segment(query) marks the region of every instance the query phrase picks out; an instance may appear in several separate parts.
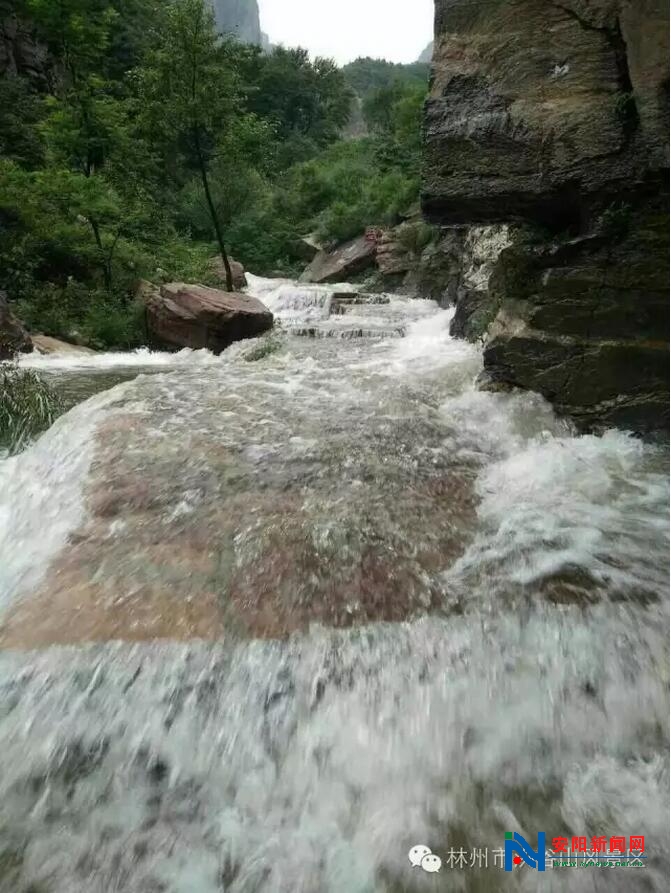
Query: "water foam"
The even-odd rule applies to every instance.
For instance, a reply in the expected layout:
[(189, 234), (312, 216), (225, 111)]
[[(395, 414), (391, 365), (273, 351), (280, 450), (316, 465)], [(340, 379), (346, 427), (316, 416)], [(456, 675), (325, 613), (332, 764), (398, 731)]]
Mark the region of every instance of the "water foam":
[(83, 488), (93, 455), (95, 430), (98, 423), (127, 389), (127, 385), (120, 385), (114, 391), (97, 395), (56, 421), (49, 431), (23, 453), (0, 461), (0, 608), (7, 605), (9, 601), (37, 585), (45, 573), (50, 561), (66, 544), (68, 537), (84, 516)]
[(24, 368), (29, 368), (44, 372), (58, 372), (70, 370), (80, 370), (101, 371), (119, 369), (136, 370), (174, 367), (178, 368), (212, 364), (217, 362), (217, 357), (208, 350), (193, 350), (185, 348), (177, 352), (152, 351), (146, 348), (141, 348), (134, 351), (116, 352), (98, 352), (90, 354), (81, 353), (66, 353), (40, 354), (36, 352), (20, 355), (19, 365)]

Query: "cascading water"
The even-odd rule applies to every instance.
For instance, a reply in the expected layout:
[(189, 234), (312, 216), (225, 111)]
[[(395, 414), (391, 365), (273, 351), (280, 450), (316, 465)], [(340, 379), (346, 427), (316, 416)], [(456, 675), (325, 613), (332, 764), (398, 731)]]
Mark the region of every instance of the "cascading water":
[[(221, 355), (143, 355), (143, 374), (73, 408), (26, 453), (0, 463), (0, 745), (0, 891), (67, 893), (122, 890), (132, 893), (396, 893), (400, 891), (667, 890), (668, 475), (666, 450), (617, 432), (577, 437), (537, 395), (480, 393), (473, 385), (481, 366), (478, 349), (448, 337), (450, 313), (429, 302), (390, 297), (388, 303), (357, 304), (344, 295), (344, 313), (333, 313), (333, 289), (252, 278), (250, 287), (275, 313), (282, 331), (268, 352), (242, 342)], [(523, 866), (508, 874), (495, 859), (507, 831), (550, 836), (644, 834), (649, 857), (645, 869), (548, 869), (544, 875)], [(439, 874), (411, 867), (407, 850), (421, 842), (444, 860)], [(37, 361), (55, 378), (96, 373), (46, 359)], [(85, 358), (92, 366), (133, 365), (133, 356)], [(296, 334), (367, 336), (302, 338)]]

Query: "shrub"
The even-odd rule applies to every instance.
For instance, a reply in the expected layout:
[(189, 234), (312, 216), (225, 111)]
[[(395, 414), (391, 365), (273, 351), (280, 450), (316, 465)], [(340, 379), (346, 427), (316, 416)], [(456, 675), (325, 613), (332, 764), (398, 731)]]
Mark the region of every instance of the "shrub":
[(138, 302), (130, 303), (126, 306), (115, 303), (92, 302), (88, 308), (81, 326), (81, 332), (86, 343), (96, 348), (112, 348), (129, 350), (140, 346), (145, 342), (144, 317), (144, 307)]
[(37, 435), (48, 428), (61, 411), (61, 400), (56, 394), (36, 372), (19, 368), (15, 363), (5, 363), (0, 366), (0, 446), (12, 453), (19, 452)]

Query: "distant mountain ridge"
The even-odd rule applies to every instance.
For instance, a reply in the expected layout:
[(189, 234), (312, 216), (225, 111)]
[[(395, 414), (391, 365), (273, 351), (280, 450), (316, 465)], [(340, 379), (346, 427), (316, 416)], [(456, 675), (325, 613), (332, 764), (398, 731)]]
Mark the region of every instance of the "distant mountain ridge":
[(261, 29), (258, 0), (210, 0), (214, 10), (216, 23), (221, 34), (233, 34), (241, 41), (260, 46), (264, 44), (264, 36)]

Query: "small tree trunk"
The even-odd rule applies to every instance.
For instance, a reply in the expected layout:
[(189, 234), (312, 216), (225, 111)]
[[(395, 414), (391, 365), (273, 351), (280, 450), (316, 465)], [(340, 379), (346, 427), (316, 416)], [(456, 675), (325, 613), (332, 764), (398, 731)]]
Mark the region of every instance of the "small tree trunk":
[(209, 186), (206, 165), (201, 150), (199, 137), (197, 131), (194, 134), (201, 177), (209, 211), (211, 217), (217, 240), (221, 257), (223, 262), (226, 274), (226, 288), (228, 292), (233, 292), (233, 280), (231, 267), (224, 243), (220, 222), (216, 211)]
[(90, 223), (96, 244), (101, 256), (101, 264), (106, 291), (111, 295), (112, 289), (112, 280), (111, 265), (108, 261), (102, 241), (98, 224), (94, 218), (89, 218)]

